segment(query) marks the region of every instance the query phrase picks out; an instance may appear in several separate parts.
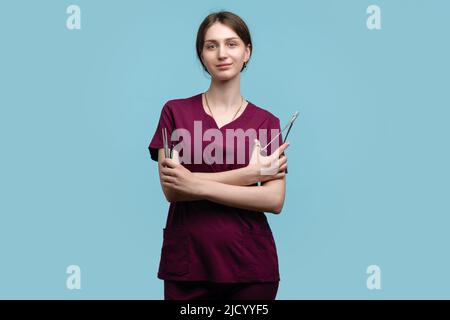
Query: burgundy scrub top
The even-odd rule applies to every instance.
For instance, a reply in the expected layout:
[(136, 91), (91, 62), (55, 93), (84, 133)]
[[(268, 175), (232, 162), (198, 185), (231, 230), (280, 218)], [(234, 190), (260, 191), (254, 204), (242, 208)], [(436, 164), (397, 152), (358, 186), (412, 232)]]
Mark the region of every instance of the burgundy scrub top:
[[(276, 247), (271, 230), (264, 212), (258, 212), (227, 206), (206, 200), (174, 202), (170, 203), (166, 225), (163, 231), (163, 242), (158, 274), (158, 278), (166, 280), (226, 282), (271, 282), (280, 280)], [(193, 140), (201, 141), (202, 150), (211, 143), (218, 143), (223, 149), (223, 164), (206, 164), (203, 158), (200, 163), (194, 162), (194, 151), (191, 152), (191, 160), (180, 163), (192, 172), (219, 172), (245, 167), (249, 162), (249, 144), (253, 145), (253, 137), (245, 136), (245, 145), (237, 143), (237, 138), (231, 147), (234, 152), (234, 160), (232, 164), (226, 162), (227, 145), (226, 147), (226, 129), (255, 129), (262, 146), (271, 140), (280, 129), (280, 120), (271, 113), (249, 102), (243, 112), (237, 118), (220, 128), (212, 117), (204, 111), (201, 93), (188, 98), (169, 100), (163, 106), (158, 125), (148, 148), (153, 161), (158, 161), (158, 149), (163, 148), (162, 128), (166, 127), (169, 140), (174, 129), (184, 128), (191, 133), (191, 147), (195, 146)], [(209, 141), (202, 141), (203, 132), (211, 128), (218, 130), (223, 134), (223, 141), (217, 141), (213, 138)], [(281, 135), (267, 150), (268, 155), (283, 143)], [(194, 121), (201, 121), (201, 134), (194, 138)], [(245, 161), (238, 161), (238, 148), (245, 148)], [(267, 136), (259, 133), (268, 131)], [(175, 145), (184, 140), (180, 139)], [(180, 150), (180, 157), (184, 152)]]

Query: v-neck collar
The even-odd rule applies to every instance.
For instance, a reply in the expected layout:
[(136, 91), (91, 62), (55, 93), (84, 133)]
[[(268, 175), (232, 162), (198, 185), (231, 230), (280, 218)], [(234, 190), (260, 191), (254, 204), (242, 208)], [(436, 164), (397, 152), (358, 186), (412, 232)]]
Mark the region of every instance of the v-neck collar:
[(221, 127), (218, 126), (217, 123), (213, 117), (207, 113), (206, 112), (203, 106), (203, 104), (202, 97), (203, 93), (201, 93), (197, 95), (197, 104), (200, 108), (202, 113), (205, 117), (209, 118), (214, 125), (215, 128), (221, 130), (235, 123), (244, 119), (248, 113), (248, 109), (250, 108), (252, 104), (251, 102), (247, 100), (248, 103), (243, 111), (238, 117), (227, 123)]

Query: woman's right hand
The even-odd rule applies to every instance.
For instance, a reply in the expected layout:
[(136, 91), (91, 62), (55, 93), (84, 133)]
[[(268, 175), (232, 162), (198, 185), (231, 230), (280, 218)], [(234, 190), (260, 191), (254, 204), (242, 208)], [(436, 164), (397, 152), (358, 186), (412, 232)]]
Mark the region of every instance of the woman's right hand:
[(269, 156), (261, 155), (261, 146), (259, 141), (256, 138), (254, 142), (255, 142), (248, 167), (251, 173), (251, 179), (253, 183), (259, 182), (263, 182), (271, 180), (283, 178), (285, 175), (285, 171), (287, 168), (287, 157), (283, 154), (289, 145), (289, 142), (284, 143)]

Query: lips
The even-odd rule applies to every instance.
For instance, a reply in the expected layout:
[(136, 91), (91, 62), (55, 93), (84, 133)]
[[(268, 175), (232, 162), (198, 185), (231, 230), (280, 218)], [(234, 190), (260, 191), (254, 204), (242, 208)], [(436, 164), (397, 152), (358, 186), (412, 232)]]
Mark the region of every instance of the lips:
[(215, 66), (219, 68), (231, 66), (231, 62), (230, 64), (223, 64), (217, 65)]

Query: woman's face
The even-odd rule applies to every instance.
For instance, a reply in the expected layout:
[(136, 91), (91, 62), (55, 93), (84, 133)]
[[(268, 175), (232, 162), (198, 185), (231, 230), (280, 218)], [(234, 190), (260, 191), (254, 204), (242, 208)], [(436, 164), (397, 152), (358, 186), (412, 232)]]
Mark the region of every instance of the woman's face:
[(202, 61), (213, 78), (220, 80), (227, 80), (239, 75), (245, 61), (248, 61), (250, 54), (250, 50), (249, 46), (246, 47), (244, 43), (232, 29), (225, 25), (219, 22), (216, 22), (206, 31), (204, 45), (202, 51)]

